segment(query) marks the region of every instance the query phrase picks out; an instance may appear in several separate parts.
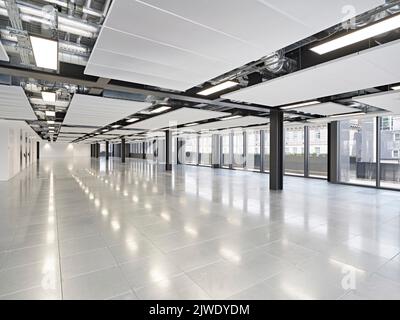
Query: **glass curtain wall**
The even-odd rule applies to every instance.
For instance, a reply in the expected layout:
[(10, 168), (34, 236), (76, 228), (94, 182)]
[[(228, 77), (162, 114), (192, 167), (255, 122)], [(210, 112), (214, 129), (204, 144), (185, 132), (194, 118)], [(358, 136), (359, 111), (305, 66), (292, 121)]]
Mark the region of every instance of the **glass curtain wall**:
[(231, 163), (230, 156), (230, 133), (223, 133), (222, 136), (221, 140), (222, 146), (221, 150), (222, 154), (222, 167), (225, 168), (229, 168)]
[(199, 136), (199, 164), (202, 165), (211, 166), (212, 146), (212, 136), (210, 135), (205, 135), (203, 134)]
[(233, 162), (232, 167), (236, 169), (243, 169), (244, 167), (245, 162), (244, 145), (244, 135), (243, 131), (234, 131), (233, 134)]
[(380, 183), (381, 187), (397, 189), (400, 189), (400, 116), (385, 116), (380, 119), (380, 144)]
[(270, 137), (269, 126), (268, 128), (264, 130), (264, 168), (264, 172), (269, 172), (270, 168)]
[(340, 145), (339, 176), (341, 182), (376, 186), (376, 146), (377, 139), (376, 134), (376, 118), (368, 118), (366, 119), (357, 119), (340, 121), (339, 126)]
[(249, 170), (255, 171), (260, 170), (261, 166), (261, 158), (260, 151), (261, 153), (260, 140), (260, 130), (247, 130), (246, 133), (246, 169)]
[(185, 137), (184, 148), (185, 152), (184, 153), (185, 163), (190, 164), (198, 164), (197, 144), (198, 142), (197, 135), (189, 135)]
[(328, 151), (328, 135), (327, 124), (321, 124), (317, 125), (312, 125), (308, 126), (308, 176), (312, 177), (325, 178), (327, 177)]
[(284, 162), (285, 174), (296, 175), (304, 176), (304, 126), (285, 126), (284, 130), (285, 148), (285, 155)]

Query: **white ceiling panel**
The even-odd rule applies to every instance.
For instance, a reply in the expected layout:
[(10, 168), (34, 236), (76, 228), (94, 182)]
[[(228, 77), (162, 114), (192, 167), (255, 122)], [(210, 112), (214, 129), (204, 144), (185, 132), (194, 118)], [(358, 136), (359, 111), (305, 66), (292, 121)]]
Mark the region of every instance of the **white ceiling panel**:
[(350, 107), (335, 103), (328, 102), (330, 103), (324, 103), (316, 105), (298, 108), (292, 109), (295, 111), (319, 115), (328, 116), (338, 114), (342, 114), (355, 112), (359, 111), (359, 109), (355, 109)]
[(62, 126), (64, 127), (61, 127), (60, 133), (90, 133), (96, 130), (98, 128), (80, 127), (68, 127)]
[(0, 61), (7, 61), (7, 62), (9, 61), (9, 57), (0, 39)]
[(64, 120), (64, 124), (69, 125), (77, 125), (104, 126), (119, 120), (147, 108), (152, 105), (149, 103), (132, 101), (99, 97), (86, 95), (75, 94), (72, 99), (71, 103)]
[(388, 84), (400, 81), (400, 73), (387, 71), (390, 64), (383, 61), (375, 62), (382, 56), (381, 52), (391, 53), (391, 57), (400, 50), (400, 41), (394, 41), (394, 42), (370, 49), (303, 70), (269, 81), (234, 92), (223, 96), (225, 98), (233, 100), (272, 106), (276, 106), (320, 98), (326, 96), (344, 93)]
[(169, 127), (170, 122), (176, 123), (176, 125), (180, 125), (209, 119), (218, 118), (231, 115), (230, 113), (222, 112), (211, 111), (199, 109), (187, 108), (181, 108), (158, 116), (130, 125), (126, 128), (144, 129), (151, 130)]
[(368, 105), (386, 110), (392, 112), (396, 114), (400, 114), (400, 91), (391, 91), (383, 93), (374, 94), (361, 96), (353, 99), (354, 100)]
[(239, 127), (244, 127), (254, 125), (259, 125), (269, 123), (269, 118), (258, 117), (254, 116), (248, 116), (231, 120), (217, 121), (190, 127), (184, 129), (182, 130), (189, 131), (193, 131), (210, 130), (214, 130), (230, 128)]
[(289, 0), (270, 1), (264, 0), (222, 0), (215, 1), (209, 0), (146, 0), (142, 1), (121, 0), (113, 2), (86, 68), (86, 74), (111, 78), (179, 90), (186, 90), (222, 74), (321, 31), (326, 28), (341, 22), (344, 16), (350, 18), (349, 12), (344, 12), (345, 5), (353, 5), (353, 14), (359, 14), (382, 4), (384, 0), (352, 0), (322, 1), (312, 0), (302, 3)]
[(0, 118), (8, 119), (29, 120), (37, 120), (37, 119), (28, 100), (22, 87), (16, 86), (12, 86), (0, 85)]

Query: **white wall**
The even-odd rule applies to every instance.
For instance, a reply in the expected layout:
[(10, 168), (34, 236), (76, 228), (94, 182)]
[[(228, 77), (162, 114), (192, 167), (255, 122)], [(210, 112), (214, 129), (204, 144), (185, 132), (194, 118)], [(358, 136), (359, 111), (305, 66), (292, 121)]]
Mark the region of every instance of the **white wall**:
[(36, 142), (38, 141), (38, 137), (34, 131), (23, 121), (14, 121), (0, 120), (0, 181), (6, 181), (12, 178), (18, 173), (36, 161)]
[(42, 142), (40, 145), (40, 159), (70, 158), (68, 159), (82, 157), (90, 158), (90, 144), (73, 144), (57, 142), (53, 143), (47, 142)]

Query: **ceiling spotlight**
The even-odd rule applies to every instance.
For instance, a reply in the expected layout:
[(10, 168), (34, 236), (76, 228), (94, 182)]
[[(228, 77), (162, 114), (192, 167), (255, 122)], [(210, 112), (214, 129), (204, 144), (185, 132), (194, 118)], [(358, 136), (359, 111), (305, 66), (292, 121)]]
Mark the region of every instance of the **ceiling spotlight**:
[(56, 100), (56, 93), (52, 92), (41, 92), (43, 101), (48, 103), (52, 103), (54, 104)]
[(316, 100), (315, 100), (313, 101), (312, 101), (301, 103), (285, 106), (280, 108), (280, 109), (285, 110), (308, 106), (320, 104), (320, 102)]
[(233, 81), (226, 81), (210, 88), (204, 90), (197, 93), (199, 95), (206, 96), (211, 95), (218, 92), (234, 87), (238, 85), (238, 83)]
[(46, 116), (55, 117), (56, 114), (55, 111), (45, 111)]
[(58, 42), (56, 41), (42, 38), (31, 36), (30, 38), (32, 46), (34, 56), (37, 66), (43, 68), (55, 70), (59, 69), (58, 68)]
[(156, 113), (160, 113), (170, 109), (172, 108), (168, 106), (163, 106), (161, 107), (160, 107), (149, 112), (153, 114)]
[(314, 47), (310, 49), (312, 51), (320, 55), (322, 55), (348, 46), (374, 37), (396, 29), (400, 28), (400, 14), (395, 15), (395, 16), (385, 19), (374, 24), (363, 28), (322, 44)]
[(131, 118), (126, 121), (129, 123), (135, 122), (139, 120), (139, 118)]
[(233, 116), (226, 117), (224, 118), (219, 119), (223, 121), (227, 120), (231, 120), (236, 119), (243, 117), (240, 115), (235, 115)]

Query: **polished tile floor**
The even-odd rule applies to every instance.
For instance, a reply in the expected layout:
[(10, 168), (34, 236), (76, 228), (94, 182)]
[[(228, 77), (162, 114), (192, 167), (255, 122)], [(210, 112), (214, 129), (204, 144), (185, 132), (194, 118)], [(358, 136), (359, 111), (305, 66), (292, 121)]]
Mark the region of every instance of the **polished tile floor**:
[(122, 166), (119, 159), (103, 160), (41, 161), (8, 182), (0, 182), (0, 299), (400, 299), (400, 192), (330, 184), (325, 181), (285, 176), (284, 192), (269, 192), (267, 174), (184, 166), (177, 167), (173, 173), (165, 172), (160, 166), (139, 160), (130, 159)]

